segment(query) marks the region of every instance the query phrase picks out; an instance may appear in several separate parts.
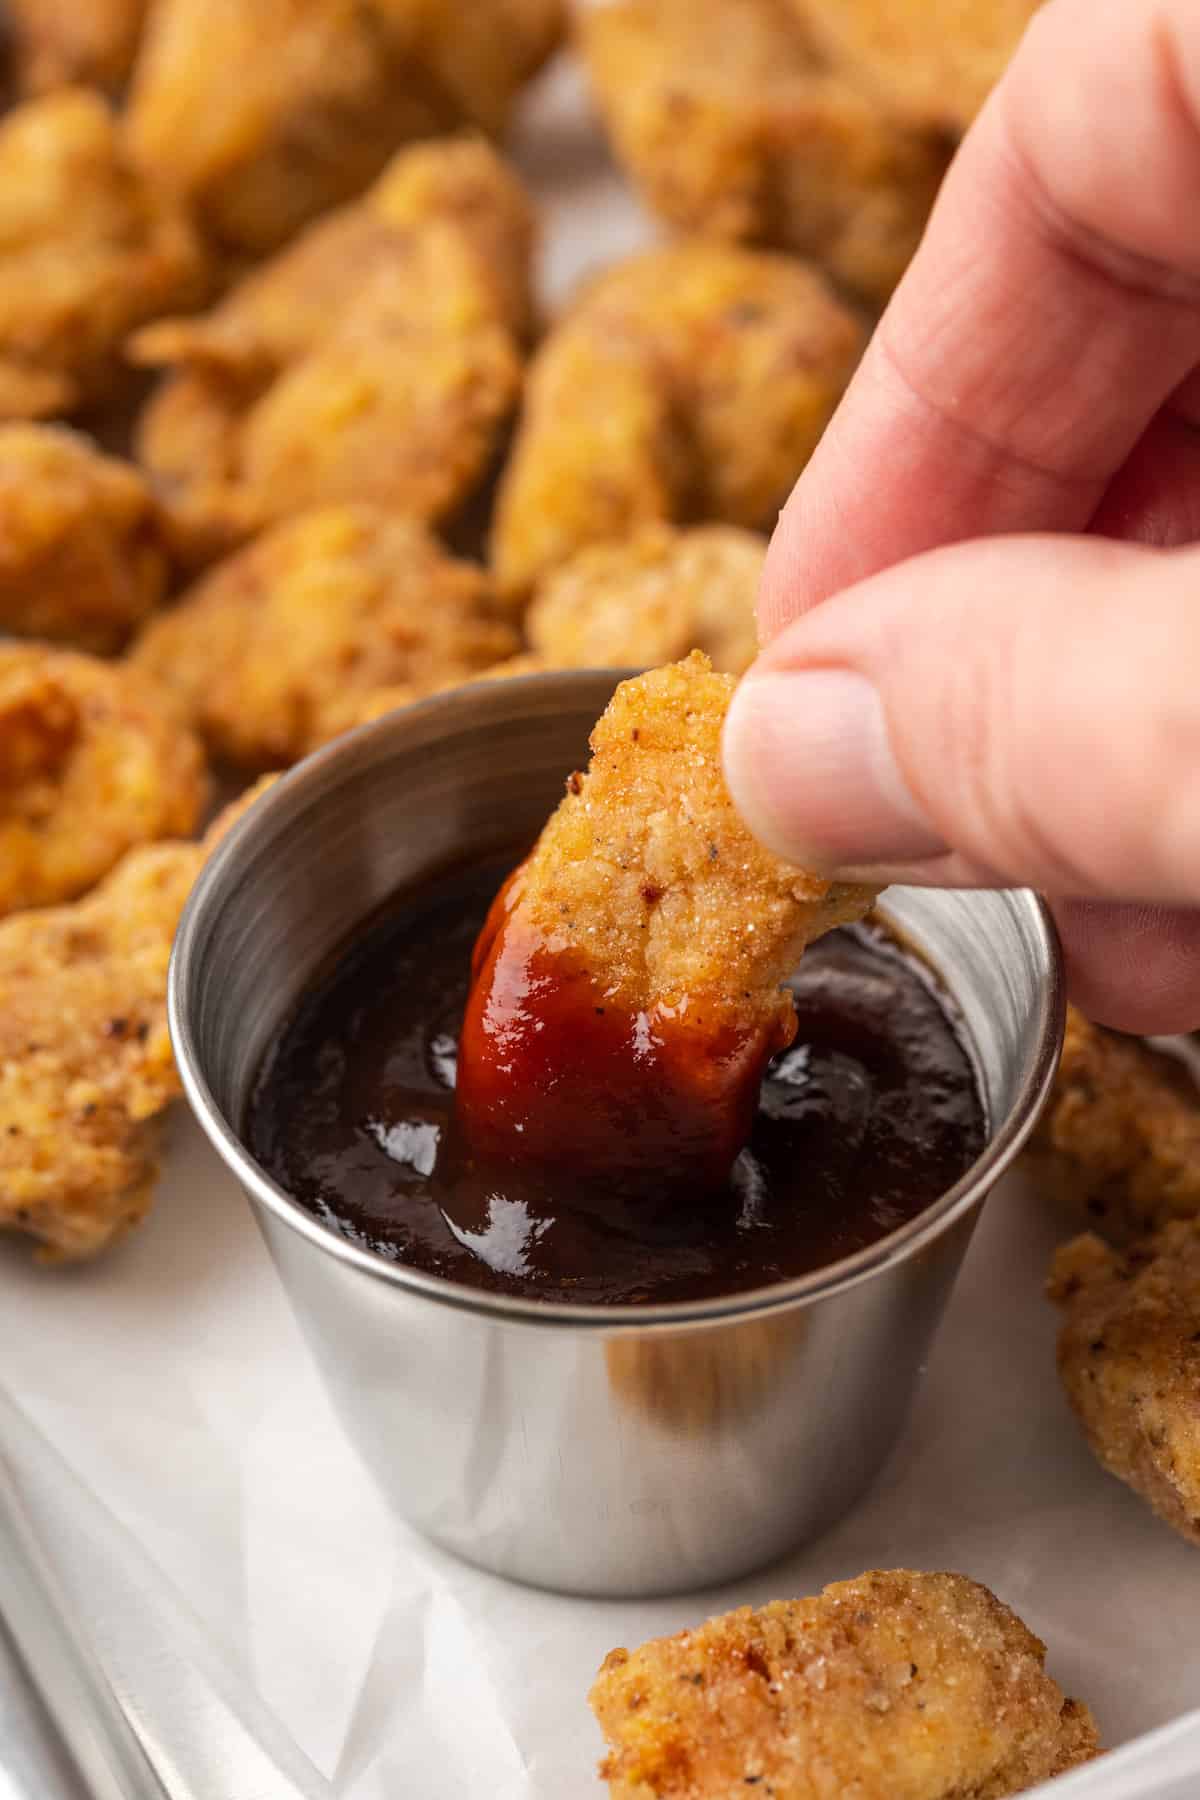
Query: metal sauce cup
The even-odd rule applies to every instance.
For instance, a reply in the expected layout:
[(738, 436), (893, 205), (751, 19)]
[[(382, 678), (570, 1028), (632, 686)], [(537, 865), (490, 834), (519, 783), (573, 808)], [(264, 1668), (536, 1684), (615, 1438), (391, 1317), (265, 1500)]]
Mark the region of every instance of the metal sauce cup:
[(170, 1025), (187, 1095), (205, 1132), (245, 1189), (345, 1428), (399, 1515), (439, 1544), (485, 1569), (553, 1590), (601, 1596), (647, 1596), (721, 1584), (769, 1563), (842, 1516), (874, 1477), (901, 1431), (917, 1378), (984, 1199), (1032, 1129), (1059, 1053), (1064, 1005), (1056, 937), (1042, 904), (1029, 893), (890, 892), (881, 910), (936, 966), (958, 1003), (973, 1045), (992, 1126), (987, 1149), (966, 1176), (918, 1217), (872, 1247), (822, 1270), (768, 1289), (689, 1304), (610, 1308), (553, 1304), (485, 1295), (372, 1255), (298, 1208), (250, 1157), (238, 1134), (262, 1056), (316, 970), (383, 901), (465, 857), (531, 842), (561, 795), (565, 775), (586, 762), (588, 734), (620, 677), (588, 671), (470, 686), (386, 717), (310, 757), (265, 794), (212, 856), (183, 915), (170, 974)]

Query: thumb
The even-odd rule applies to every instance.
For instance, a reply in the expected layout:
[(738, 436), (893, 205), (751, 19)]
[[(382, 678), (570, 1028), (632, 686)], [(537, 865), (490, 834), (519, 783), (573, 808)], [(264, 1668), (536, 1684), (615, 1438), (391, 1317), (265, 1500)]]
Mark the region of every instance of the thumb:
[(1055, 537), (986, 539), (916, 557), (843, 593), (783, 631), (745, 678), (731, 706), (724, 744), (732, 796), (757, 836), (801, 865), (936, 885), (1030, 885), (1059, 896), (1196, 904), (1200, 892), (1200, 550), (1160, 552), (1099, 540)]

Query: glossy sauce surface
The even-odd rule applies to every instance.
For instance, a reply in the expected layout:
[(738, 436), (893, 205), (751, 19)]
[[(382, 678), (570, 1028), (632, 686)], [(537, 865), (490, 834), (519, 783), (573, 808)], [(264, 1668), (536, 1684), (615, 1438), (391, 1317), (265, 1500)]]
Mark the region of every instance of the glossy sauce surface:
[(769, 1065), (747, 1144), (727, 1185), (703, 1197), (633, 1200), (564, 1175), (551, 1193), (519, 1179), (478, 1178), (454, 1125), (456, 1057), (475, 941), (509, 865), (493, 863), (455, 874), (400, 903), (352, 942), (307, 992), (264, 1064), (246, 1121), (248, 1144), (261, 1165), (307, 1210), (354, 1241), (388, 1258), (488, 1292), (592, 1303), (682, 1302), (759, 1287), (825, 1266), (880, 1239), (926, 1208), (965, 1172), (984, 1146), (985, 1122), (973, 1068), (945, 1003), (924, 966), (872, 926), (841, 931), (811, 947), (791, 985), (798, 1015), (796, 1041)]

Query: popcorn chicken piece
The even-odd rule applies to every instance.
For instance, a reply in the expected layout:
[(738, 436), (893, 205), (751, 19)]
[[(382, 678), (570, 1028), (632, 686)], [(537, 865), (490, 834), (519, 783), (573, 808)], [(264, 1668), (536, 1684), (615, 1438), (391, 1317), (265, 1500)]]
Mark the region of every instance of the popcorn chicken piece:
[(500, 130), (518, 93), (555, 47), (564, 25), (563, 0), (472, 0), (469, 27), (451, 0), (236, 0), (161, 0), (152, 14), (131, 97), (130, 139), (145, 166), (161, 171), (215, 240), (233, 250), (260, 254), (276, 249), (321, 212), (354, 198), (404, 143), (471, 124)]
[(1094, 1025), (1073, 1008), (1068, 1011), (1064, 1050), (1052, 1095), (1026, 1157), (1026, 1167), (1049, 1197), (1079, 1219), (1088, 1221), (1106, 1239), (1121, 1245), (1157, 1230), (1174, 1219), (1200, 1218), (1200, 1091), (1183, 1063), (1136, 1038), (1122, 1036)]
[(117, 651), (165, 597), (168, 580), (168, 562), (157, 506), (140, 473), (130, 465), (100, 453), (86, 438), (60, 426), (0, 424), (0, 631), (64, 643), (99, 654)]
[(14, 43), (18, 85), (22, 93), (35, 94), (80, 82), (116, 93), (123, 87), (131, 71), (149, 0), (7, 0), (7, 12)]
[(427, 687), (411, 683), (393, 684), (331, 702), (322, 714), (322, 741), (326, 741), (436, 694), (453, 691), (464, 685), (508, 679), (546, 671), (542, 660), (533, 654), (519, 653), (481, 670)]
[(591, 546), (553, 572), (539, 586), (524, 625), (533, 650), (548, 667), (646, 667), (671, 662), (698, 648), (708, 654), (717, 672), (743, 674), (757, 655), (756, 601), (767, 546), (763, 537), (734, 528), (714, 526), (678, 531), (656, 526), (624, 542)]
[(131, 330), (162, 313), (199, 302), (207, 276), (201, 249), (185, 217), (149, 176), (138, 172), (127, 156), (115, 118), (97, 93), (67, 88), (18, 108), (0, 123), (0, 420), (31, 419), (69, 412), (111, 396), (124, 377), (123, 344)]
[(459, 1051), (457, 1113), (464, 1139), (477, 1159), (571, 1173), (573, 1183), (601, 1180), (615, 1193), (681, 1189), (694, 1195), (721, 1184), (748, 1136), (764, 1064), (795, 1035), (794, 1004), (781, 985), (815, 936), (866, 914), (876, 895), (869, 888), (829, 883), (782, 862), (754, 841), (733, 808), (721, 771), (720, 736), (734, 682), (700, 654), (622, 684), (593, 734), (591, 770), (575, 777), (532, 853), (499, 896), (479, 941)]
[(836, 0), (791, 0), (796, 12), (833, 63), (883, 103), (896, 117), (917, 126), (965, 132), (1004, 71), (1041, 0)]
[(1100, 1464), (1142, 1496), (1157, 1514), (1188, 1540), (1200, 1545), (1200, 1220), (1170, 1223), (1160, 1233), (1124, 1252), (1112, 1249), (1090, 1233), (1059, 1249), (1052, 1268), (1050, 1294), (1065, 1313), (1058, 1346), (1058, 1368), (1065, 1390)]
[(139, 671), (43, 646), (0, 643), (0, 915), (71, 899), (93, 886), (134, 846), (193, 831), (209, 797), (204, 761), (197, 739), (184, 727), (165, 693)]
[(579, 28), (595, 94), (618, 153), (652, 209), (678, 230), (788, 249), (821, 262), (842, 283), (876, 305), (885, 303), (917, 246), (949, 159), (951, 144), (937, 132), (906, 127), (830, 69), (790, 0), (624, 0), (583, 13)]
[(521, 425), (498, 495), (491, 555), (503, 593), (520, 605), (538, 579), (586, 544), (621, 537), (653, 522), (721, 521), (754, 529), (771, 525), (837, 404), (864, 344), (863, 326), (832, 295), (817, 272), (794, 260), (715, 243), (690, 242), (634, 256), (591, 284), (533, 361)]
[(167, 1029), (166, 988), (170, 949), (180, 913), (208, 851), (258, 794), (258, 788), (224, 813), (202, 844), (174, 841), (131, 850), (93, 893), (76, 903), (0, 921), (0, 1227), (34, 1239), (44, 1262), (74, 1261), (97, 1255), (142, 1220), (151, 1204), (159, 1169), (159, 1131), (164, 1110), (181, 1091)]
[(179, 604), (150, 624), (131, 652), (135, 663), (171, 689), (214, 752), (245, 770), (265, 769), (292, 762), (329, 736), (352, 702), (391, 683), (417, 687), (466, 679), (517, 648), (515, 633), (490, 610), (490, 584), (483, 570), (453, 559), (418, 525), (362, 505), (320, 509), (287, 521), (208, 573)]
[(615, 1800), (719, 1800), (754, 1789), (782, 1800), (1001, 1800), (1089, 1761), (1098, 1753), (1097, 1730), (1087, 1706), (1066, 1698), (1044, 1670), (1045, 1646), (988, 1589), (958, 1574), (874, 1571), (827, 1587), (818, 1597), (737, 1611), (633, 1651), (613, 1650), (603, 1664), (590, 1701), (612, 1750), (600, 1770)]
[(264, 525), (309, 506), (332, 501), (370, 501), (430, 522), (447, 517), (465, 501), (492, 459), (517, 400), (523, 367), (519, 342), (531, 323), (530, 274), (535, 228), (531, 204), (514, 176), (485, 144), (467, 142), (419, 147), (398, 156), (366, 198), (314, 226), (289, 249), (248, 278), (205, 318), (163, 321), (137, 338), (132, 351), (139, 363), (176, 370), (147, 405), (138, 434), (139, 454), (165, 495), (183, 552), (199, 562), (230, 548)]

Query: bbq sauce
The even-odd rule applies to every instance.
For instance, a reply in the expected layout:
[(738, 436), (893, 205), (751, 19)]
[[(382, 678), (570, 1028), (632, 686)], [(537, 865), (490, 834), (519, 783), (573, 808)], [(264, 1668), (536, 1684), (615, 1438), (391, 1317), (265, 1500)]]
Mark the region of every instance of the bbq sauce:
[(923, 1211), (965, 1173), (985, 1145), (986, 1123), (974, 1069), (949, 1003), (927, 968), (874, 924), (845, 928), (811, 946), (790, 984), (798, 1024), (794, 1041), (767, 1066), (745, 1148), (720, 1187), (653, 1197), (589, 1178), (584, 1144), (575, 1172), (561, 1144), (553, 1187), (474, 1161), (455, 1119), (456, 1052), (470, 985), (473, 949), (512, 859), (456, 872), (397, 903), (361, 932), (312, 984), (267, 1055), (250, 1104), (246, 1135), (254, 1157), (301, 1206), (357, 1244), (390, 1259), (476, 1289), (528, 1298), (601, 1304), (693, 1301), (769, 1285), (823, 1267), (874, 1243)]

